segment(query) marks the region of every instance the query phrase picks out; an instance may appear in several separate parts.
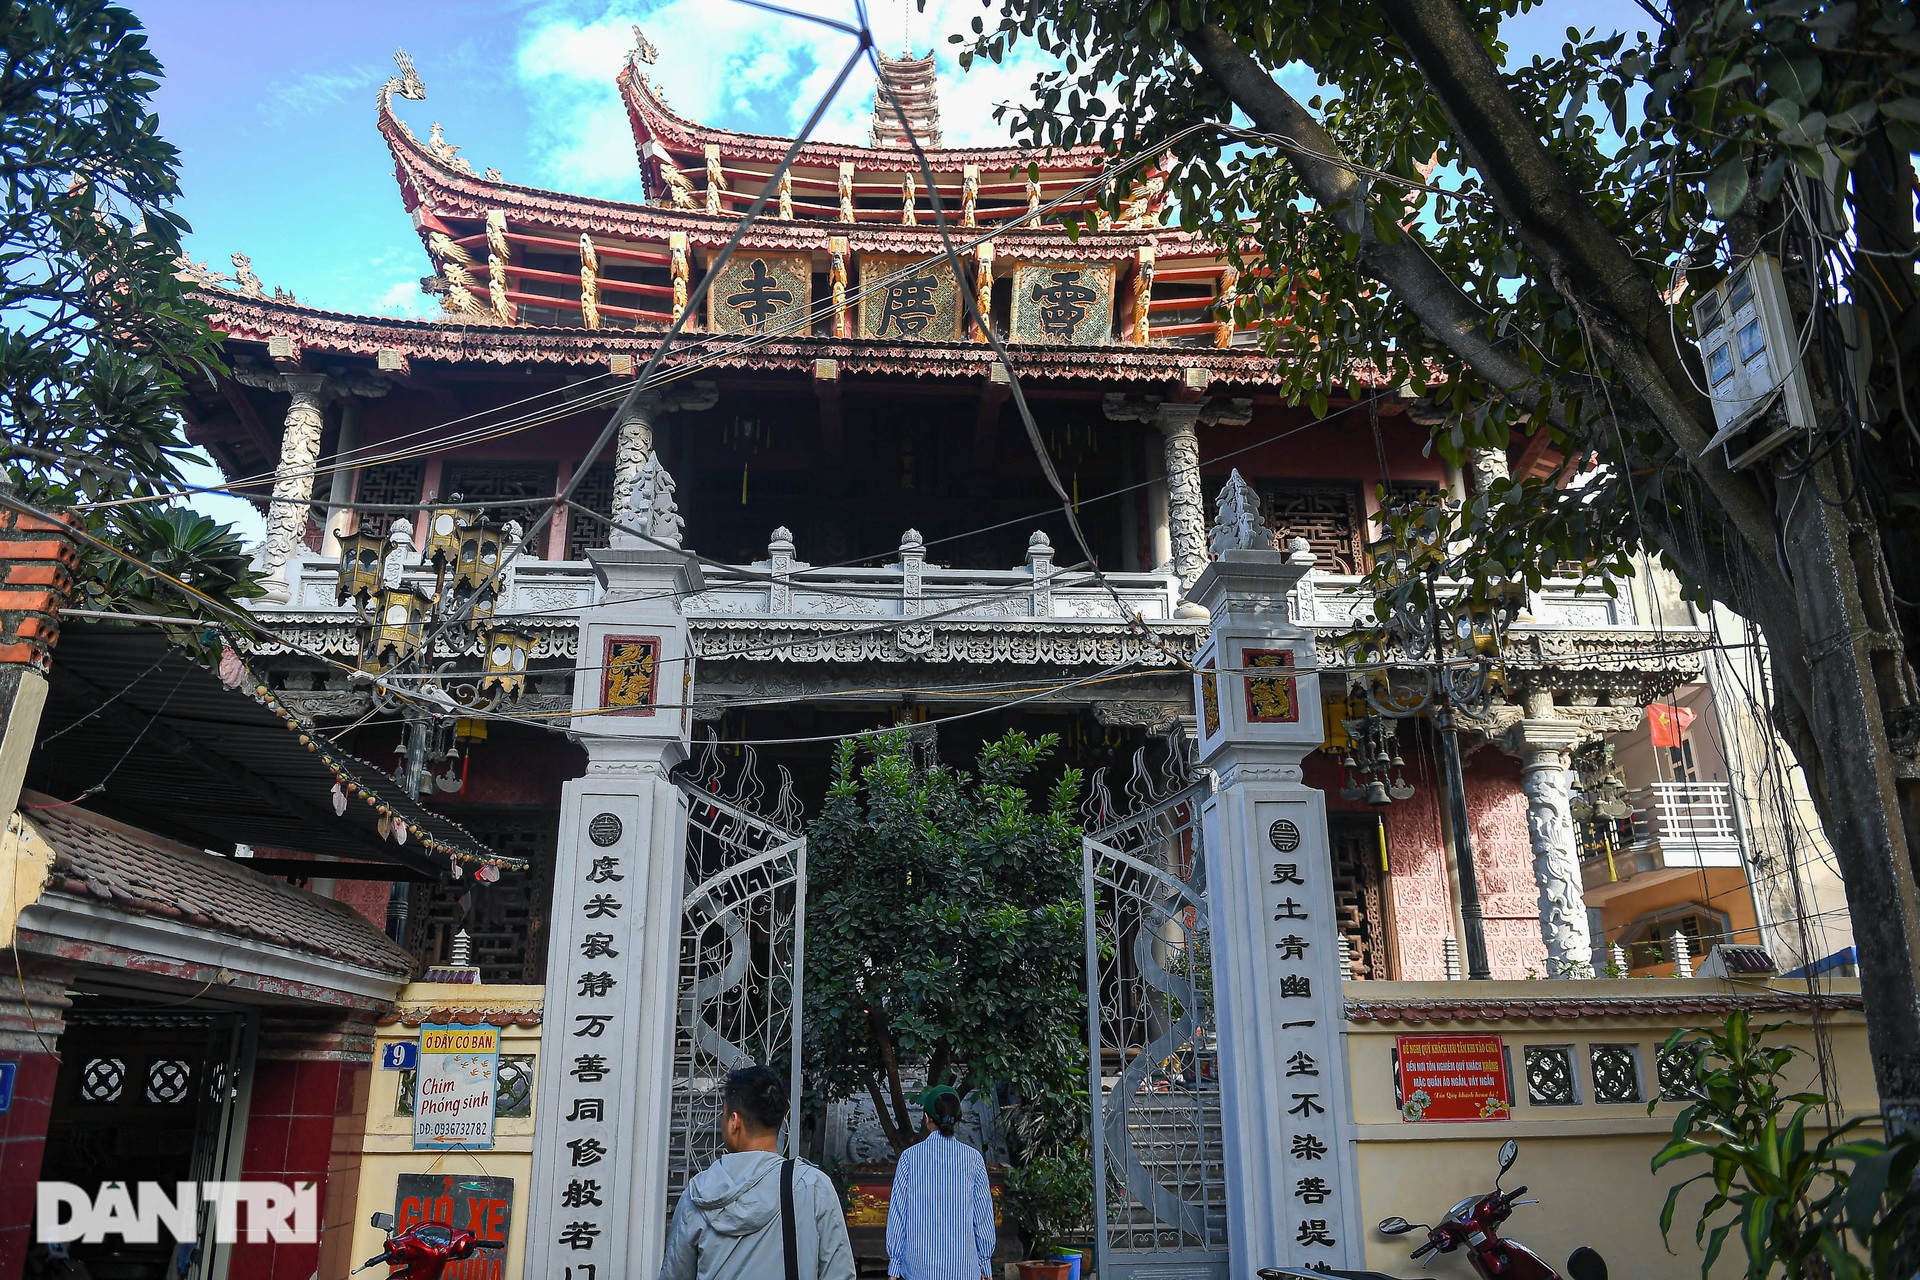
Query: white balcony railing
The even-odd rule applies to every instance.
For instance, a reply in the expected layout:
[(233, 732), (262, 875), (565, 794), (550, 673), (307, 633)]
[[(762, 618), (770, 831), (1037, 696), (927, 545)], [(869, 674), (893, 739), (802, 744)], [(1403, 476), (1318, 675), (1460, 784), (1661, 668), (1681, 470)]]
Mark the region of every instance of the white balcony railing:
[(1704, 868), (1741, 866), (1742, 856), (1731, 786), (1724, 782), (1657, 782), (1629, 792), (1634, 810), (1629, 820), (1611, 828), (1589, 823), (1583, 849), (1583, 878), (1589, 903), (1600, 901), (1614, 886), (1657, 872), (1684, 873)]

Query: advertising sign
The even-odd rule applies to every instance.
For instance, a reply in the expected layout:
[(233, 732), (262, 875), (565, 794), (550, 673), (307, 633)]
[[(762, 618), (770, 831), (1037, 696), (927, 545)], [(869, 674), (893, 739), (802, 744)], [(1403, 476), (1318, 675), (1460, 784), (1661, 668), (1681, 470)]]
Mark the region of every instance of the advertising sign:
[(472, 1258), (448, 1263), (442, 1280), (503, 1280), (512, 1213), (514, 1180), (505, 1177), (402, 1173), (398, 1176), (394, 1214), (398, 1231), (422, 1222), (431, 1222), (474, 1232), (480, 1246)]
[(0, 1061), (0, 1115), (10, 1111), (18, 1068), (18, 1061)]
[(421, 1029), (416, 1077), (414, 1148), (427, 1149), (459, 1146), (474, 1149), (490, 1149), (494, 1142), (494, 1121), (499, 1041), (498, 1027), (424, 1024)]
[(1400, 1035), (1396, 1040), (1396, 1095), (1404, 1122), (1506, 1120), (1512, 1117), (1513, 1098), (1503, 1041), (1498, 1035)]

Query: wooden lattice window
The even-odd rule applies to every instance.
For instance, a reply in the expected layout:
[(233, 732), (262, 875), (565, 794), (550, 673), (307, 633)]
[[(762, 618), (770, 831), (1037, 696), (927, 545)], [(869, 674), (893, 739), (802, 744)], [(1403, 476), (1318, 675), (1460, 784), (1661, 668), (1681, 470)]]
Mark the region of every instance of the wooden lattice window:
[[(356, 503), (417, 505), (421, 501), (424, 476), (424, 462), (416, 460), (390, 462), (360, 470), (354, 498)], [(360, 531), (385, 534), (402, 512), (361, 512), (358, 525)]]
[(1318, 559), (1317, 568), (1330, 573), (1357, 574), (1365, 571), (1363, 513), (1358, 488), (1351, 486), (1279, 484), (1263, 486), (1262, 495), (1269, 521), (1284, 546), (1293, 537), (1304, 537)]
[(457, 493), (464, 502), (489, 502), (511, 499), (525, 499), (524, 503), (484, 509), (486, 517), (498, 525), (517, 519), (524, 529), (530, 529), (551, 504), (556, 488), (557, 467), (552, 463), (457, 461), (447, 463), (439, 497), (450, 502)]
[[(569, 509), (565, 558), (572, 561), (585, 560), (587, 549), (607, 547), (610, 530), (608, 520), (612, 512), (614, 470), (611, 463), (596, 463), (589, 470), (574, 494), (573, 501), (580, 505)], [(590, 515), (580, 507), (589, 508), (598, 515)]]
[(1349, 977), (1358, 980), (1385, 980), (1390, 978), (1378, 820), (1374, 814), (1329, 815), (1337, 925), (1347, 944)]
[(500, 810), (459, 814), (458, 819), (482, 843), (500, 853), (529, 859), (525, 872), (503, 872), (498, 882), (482, 886), (469, 879), (414, 886), (409, 907), (408, 950), (427, 966), (449, 965), (453, 935), (463, 926), (469, 934), (471, 963), (479, 969), (483, 983), (544, 983), (548, 924), (551, 905), (551, 879), (559, 818), (555, 810)]

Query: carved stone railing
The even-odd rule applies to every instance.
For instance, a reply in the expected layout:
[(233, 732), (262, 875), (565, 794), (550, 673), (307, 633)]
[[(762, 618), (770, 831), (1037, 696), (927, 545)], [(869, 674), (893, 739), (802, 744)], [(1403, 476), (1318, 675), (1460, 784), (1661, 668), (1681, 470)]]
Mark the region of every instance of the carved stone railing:
[[(925, 543), (910, 530), (892, 563), (867, 567), (815, 567), (799, 559), (790, 533), (778, 529), (764, 559), (747, 566), (706, 568), (706, 588), (684, 602), (699, 657), (794, 663), (919, 661), (1084, 666), (1129, 662), (1171, 667), (1196, 653), (1205, 621), (1176, 617), (1178, 582), (1170, 573), (1106, 573), (1102, 582), (1083, 570), (1060, 568), (1044, 535), (1034, 534), (1025, 564), (1005, 570), (951, 569), (928, 563)], [(1517, 670), (1558, 666), (1687, 679), (1699, 670), (1697, 634), (1639, 625), (1630, 600), (1570, 580), (1548, 583), (1509, 632), (1509, 661)], [(536, 635), (535, 659), (571, 657), (577, 613), (595, 600), (599, 588), (589, 563), (524, 559), (516, 560), (496, 615)], [(355, 649), (348, 608), (335, 603), (335, 561), (309, 552), (288, 561), (289, 601), (253, 606), (261, 618), (313, 650), (344, 656)], [(1355, 576), (1313, 572), (1303, 578), (1290, 604), (1294, 617), (1330, 640), (1370, 619), (1371, 599)], [(1326, 644), (1321, 661), (1337, 667), (1338, 653)], [(415, 571), (414, 580), (430, 589), (432, 571)], [(1146, 629), (1128, 624), (1136, 614)]]

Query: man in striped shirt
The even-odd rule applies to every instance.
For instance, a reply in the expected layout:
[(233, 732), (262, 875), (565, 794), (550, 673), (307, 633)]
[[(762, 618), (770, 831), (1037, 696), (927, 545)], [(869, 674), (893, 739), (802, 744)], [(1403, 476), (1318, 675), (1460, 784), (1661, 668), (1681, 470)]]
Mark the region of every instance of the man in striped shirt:
[(981, 1153), (952, 1136), (961, 1111), (959, 1094), (942, 1084), (926, 1090), (920, 1097), (925, 1137), (900, 1155), (889, 1203), (886, 1239), (890, 1276), (904, 1280), (990, 1280), (996, 1230), (987, 1169)]

